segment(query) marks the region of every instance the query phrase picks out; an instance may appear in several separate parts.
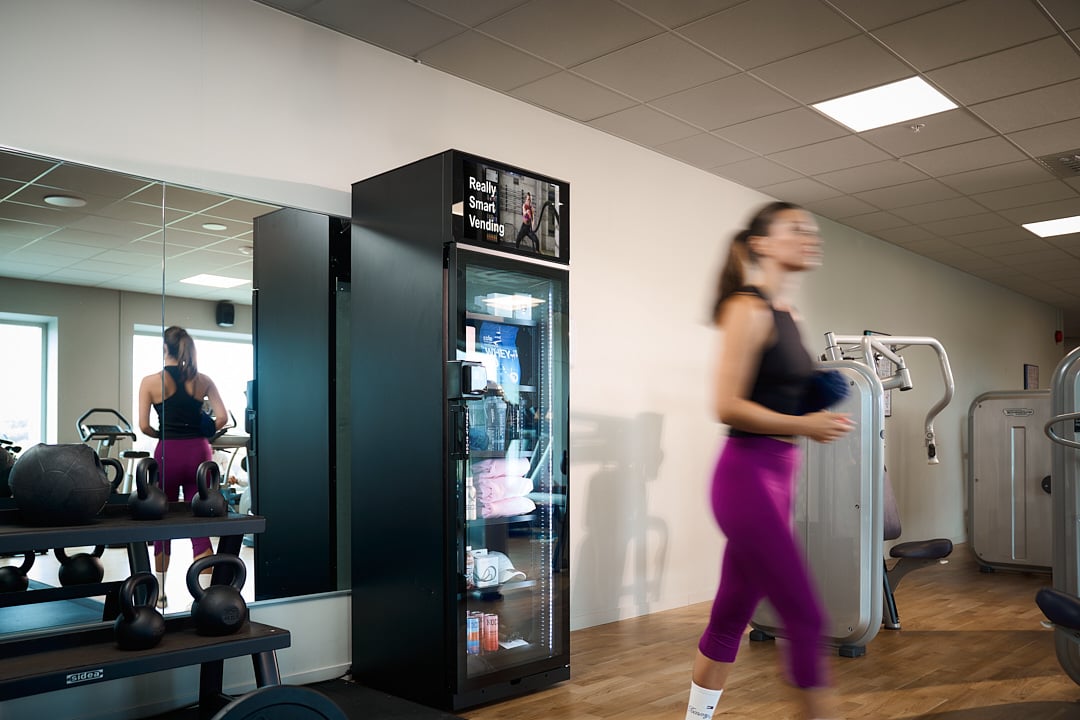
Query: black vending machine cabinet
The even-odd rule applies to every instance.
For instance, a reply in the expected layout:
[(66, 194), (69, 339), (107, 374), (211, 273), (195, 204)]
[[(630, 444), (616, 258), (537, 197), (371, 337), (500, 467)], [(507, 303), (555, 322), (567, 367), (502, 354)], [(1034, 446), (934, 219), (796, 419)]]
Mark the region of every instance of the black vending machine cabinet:
[(351, 313), (353, 674), (357, 681), (407, 699), (452, 711), (526, 693), (569, 678), (568, 453), (568, 325), (569, 186), (565, 182), (452, 150), (353, 184)]

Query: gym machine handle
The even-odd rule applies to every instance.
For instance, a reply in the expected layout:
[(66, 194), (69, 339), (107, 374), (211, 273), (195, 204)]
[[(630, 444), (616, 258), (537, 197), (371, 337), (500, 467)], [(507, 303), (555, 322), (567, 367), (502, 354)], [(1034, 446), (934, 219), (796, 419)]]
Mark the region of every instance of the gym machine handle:
[(880, 354), (896, 364), (897, 372), (889, 378), (882, 378), (883, 389), (898, 388), (903, 391), (912, 388), (910, 376), (903, 359), (897, 351), (911, 345), (929, 346), (938, 355), (944, 386), (944, 395), (927, 413), (924, 425), (928, 464), (940, 464), (936, 447), (936, 434), (934, 428), (934, 419), (952, 400), (955, 388), (952, 372), (946, 351), (939, 341), (932, 337), (908, 336), (837, 335), (826, 332), (826, 353), (829, 360), (843, 359), (841, 345), (857, 345), (861, 350), (863, 363), (876, 372), (874, 353)]
[(1080, 412), (1073, 412), (1059, 415), (1051, 418), (1047, 421), (1044, 427), (1044, 432), (1051, 441), (1064, 446), (1076, 449), (1080, 449), (1080, 442), (1063, 438), (1054, 432), (1053, 426), (1061, 422), (1080, 419)]

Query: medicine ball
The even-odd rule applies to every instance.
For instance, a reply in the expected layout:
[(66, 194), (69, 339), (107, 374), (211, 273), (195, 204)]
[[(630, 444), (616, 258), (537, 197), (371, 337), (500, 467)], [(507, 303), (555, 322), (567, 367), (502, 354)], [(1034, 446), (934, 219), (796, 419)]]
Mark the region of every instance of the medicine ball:
[(9, 484), (9, 476), (12, 468), (15, 462), (15, 458), (13, 454), (5, 448), (0, 447), (0, 498), (11, 497), (11, 492)]
[(101, 510), (113, 490), (113, 486), (106, 474), (104, 465), (112, 466), (118, 480), (123, 474), (123, 466), (115, 459), (101, 460), (91, 448), (82, 444), (67, 444), (53, 445), (39, 444), (22, 453), (12, 468), (9, 478), (12, 495), (24, 518), (32, 522), (54, 524), (70, 524), (87, 522)]

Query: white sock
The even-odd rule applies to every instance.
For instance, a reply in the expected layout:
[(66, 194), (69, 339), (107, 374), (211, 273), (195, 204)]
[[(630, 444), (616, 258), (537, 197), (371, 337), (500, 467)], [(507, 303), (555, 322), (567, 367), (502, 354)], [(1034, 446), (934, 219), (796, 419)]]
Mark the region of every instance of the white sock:
[(704, 688), (692, 682), (687, 712), (685, 720), (710, 720), (713, 716), (714, 712), (722, 691)]

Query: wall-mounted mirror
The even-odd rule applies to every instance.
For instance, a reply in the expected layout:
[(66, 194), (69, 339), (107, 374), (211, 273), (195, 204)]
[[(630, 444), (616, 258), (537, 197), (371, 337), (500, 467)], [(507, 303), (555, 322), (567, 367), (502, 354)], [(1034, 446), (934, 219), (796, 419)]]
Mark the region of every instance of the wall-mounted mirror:
[[(186, 328), (195, 342), (200, 371), (212, 377), (219, 389), (233, 427), (212, 447), (235, 512), (247, 512), (251, 500), (244, 421), (248, 382), (254, 378), (252, 322), (253, 219), (280, 207), (0, 148), (0, 367), (6, 390), (0, 409), (0, 438), (9, 450), (39, 443), (86, 443), (134, 468), (137, 452), (153, 453), (156, 441), (139, 431), (138, 390), (142, 377), (162, 371), (162, 329), (173, 324)], [(61, 608), (62, 603), (0, 608), (0, 634), (101, 620), (101, 598), (90, 598), (81, 607)], [(189, 540), (175, 540), (165, 581), (166, 612), (185, 612), (190, 602), (183, 576), (194, 554)], [(131, 425), (135, 440), (123, 436), (114, 443), (80, 437), (77, 420), (92, 408), (108, 408)], [(51, 553), (39, 555), (29, 573), (33, 585), (56, 586), (58, 563)], [(127, 550), (119, 547), (105, 550), (106, 581), (128, 575)], [(240, 556), (253, 568), (258, 536), (246, 539)], [(251, 571), (243, 593), (251, 601), (257, 595)], [(275, 588), (259, 587), (259, 598), (275, 597)], [(19, 558), (0, 558), (0, 565), (19, 564)]]

